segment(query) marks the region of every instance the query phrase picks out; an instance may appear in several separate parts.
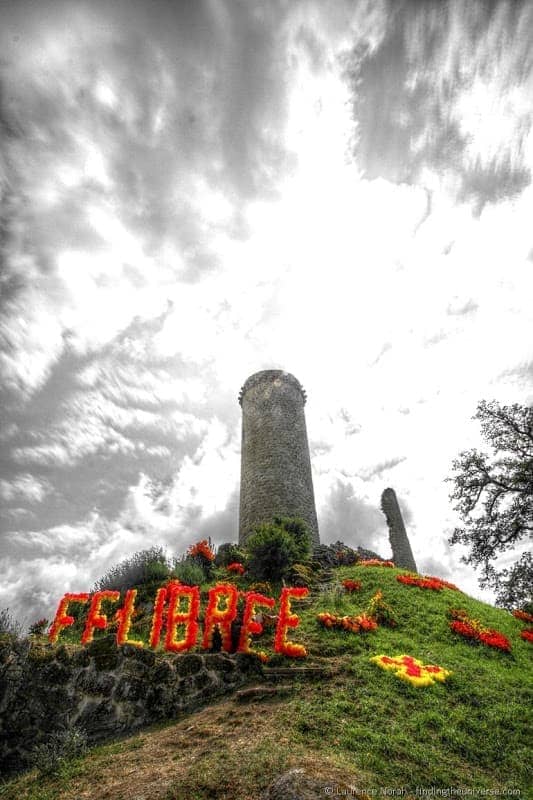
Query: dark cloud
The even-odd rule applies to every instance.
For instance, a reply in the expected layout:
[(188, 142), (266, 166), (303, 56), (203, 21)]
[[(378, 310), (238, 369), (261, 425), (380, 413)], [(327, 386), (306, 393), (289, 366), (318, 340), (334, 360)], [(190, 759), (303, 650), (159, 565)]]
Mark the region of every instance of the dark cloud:
[(323, 508), (320, 513), (319, 522), (320, 538), (323, 543), (331, 543), (339, 540), (350, 546), (354, 547), (358, 545), (368, 549), (374, 550), (385, 558), (390, 548), (385, 534), (386, 528), (385, 518), (379, 508), (379, 501), (375, 506), (356, 496), (352, 486), (348, 483), (338, 481), (332, 489)]
[[(513, 123), (513, 135), (507, 136), (494, 159), (472, 161), (468, 151), (470, 140), (468, 132), (462, 129), (455, 105), (462, 93), (470, 91), (476, 78), (493, 81), (501, 62), (501, 89), (504, 93), (520, 86), (528, 94), (527, 85), (532, 68), (531, 31), (531, 7), (524, 3), (490, 2), (473, 2), (467, 6), (439, 1), (435, 2), (395, 2), (390, 4), (388, 33), (381, 45), (373, 51), (355, 50), (348, 74), (352, 88), (357, 160), (368, 178), (384, 177), (394, 182), (417, 183), (425, 166), (439, 173), (455, 174), (457, 183), (457, 200), (472, 202), (477, 214), (489, 202), (498, 202), (515, 196), (531, 183), (530, 171), (523, 162), (523, 147), (531, 126), (531, 111), (524, 111)], [(488, 118), (485, 125), (490, 128), (492, 121)]]

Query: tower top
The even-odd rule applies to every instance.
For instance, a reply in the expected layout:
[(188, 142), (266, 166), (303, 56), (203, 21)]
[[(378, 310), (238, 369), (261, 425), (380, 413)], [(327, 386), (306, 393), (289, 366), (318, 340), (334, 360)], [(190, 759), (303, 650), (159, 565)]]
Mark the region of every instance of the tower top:
[(250, 389), (262, 383), (268, 383), (276, 385), (283, 383), (290, 384), (300, 391), (305, 405), (307, 396), (305, 391), (299, 381), (291, 374), (282, 370), (264, 370), (256, 373), (247, 378), (240, 391), (238, 400), (241, 406), (243, 397)]

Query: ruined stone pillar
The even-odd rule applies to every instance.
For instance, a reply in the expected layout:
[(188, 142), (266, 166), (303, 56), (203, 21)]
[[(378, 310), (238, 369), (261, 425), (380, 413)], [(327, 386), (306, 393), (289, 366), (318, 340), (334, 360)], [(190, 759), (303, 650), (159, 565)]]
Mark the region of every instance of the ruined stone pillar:
[(395, 492), (392, 488), (388, 488), (383, 491), (381, 499), (381, 506), (386, 518), (389, 530), (389, 540), (392, 548), (393, 558), (395, 565), (417, 573), (417, 569), (408, 538)]
[(298, 380), (290, 374), (279, 370), (266, 370), (254, 374), (247, 379), (240, 392), (239, 401), (242, 408), (242, 429), (239, 544), (244, 544), (254, 526), (263, 522), (270, 522), (273, 516), (300, 517), (309, 525), (313, 545), (319, 545), (319, 537), (304, 411), (306, 395)]

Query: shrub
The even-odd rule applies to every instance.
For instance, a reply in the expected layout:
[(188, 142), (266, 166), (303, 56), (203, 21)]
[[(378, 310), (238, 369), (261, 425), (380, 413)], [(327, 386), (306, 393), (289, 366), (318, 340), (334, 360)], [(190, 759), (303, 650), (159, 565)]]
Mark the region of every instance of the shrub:
[(278, 581), (285, 577), (293, 564), (299, 560), (299, 553), (296, 541), (287, 531), (272, 523), (266, 523), (257, 527), (254, 533), (247, 539), (247, 547), (249, 555), (248, 568), (248, 573), (251, 578), (262, 581)]
[(297, 551), (297, 561), (304, 562), (309, 559), (312, 550), (311, 545), (311, 537), (309, 529), (304, 520), (300, 518), (291, 518), (274, 516), (273, 523), (291, 535), (296, 545)]
[(36, 746), (32, 752), (32, 764), (42, 776), (57, 775), (67, 762), (84, 754), (87, 749), (87, 737), (84, 731), (76, 727), (72, 727), (52, 734), (47, 741)]
[(111, 568), (107, 573), (96, 582), (93, 591), (112, 590), (123, 592), (130, 588), (141, 586), (145, 584), (157, 582), (162, 583), (169, 577), (170, 572), (167, 560), (162, 547), (154, 547), (140, 551)]
[(36, 636), (40, 636), (44, 635), (49, 624), (48, 619), (43, 618), (31, 624), (29, 628), (29, 633)]
[(178, 580), (182, 583), (189, 586), (200, 585), (205, 581), (206, 577), (205, 573), (201, 566), (191, 558), (187, 557), (184, 560), (176, 562), (171, 574), (172, 577)]
[(196, 563), (203, 571), (204, 579), (210, 580), (213, 576), (213, 571), (215, 559), (214, 549), (210, 538), (201, 540), (188, 548), (186, 557)]
[(312, 588), (316, 585), (317, 580), (310, 567), (297, 563), (291, 566), (287, 576), (289, 582), (291, 586)]
[(0, 635), (4, 635), (16, 639), (20, 639), (22, 632), (22, 626), (12, 615), (9, 611), (10, 608), (0, 609)]
[(244, 552), (236, 543), (223, 543), (218, 548), (215, 559), (215, 565), (218, 567), (226, 567), (230, 564), (235, 562), (242, 563), (244, 562), (245, 556)]

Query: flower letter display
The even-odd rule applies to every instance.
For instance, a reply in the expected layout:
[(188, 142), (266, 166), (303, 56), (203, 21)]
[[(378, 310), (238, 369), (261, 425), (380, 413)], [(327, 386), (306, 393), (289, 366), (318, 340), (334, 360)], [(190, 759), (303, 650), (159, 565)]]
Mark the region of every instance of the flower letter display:
[(280, 597), (280, 610), (275, 637), (274, 649), (276, 653), (280, 653), (290, 657), (301, 658), (307, 656), (307, 652), (304, 646), (287, 640), (286, 636), (288, 627), (294, 628), (298, 626), (300, 620), (296, 614), (292, 614), (290, 604), (291, 598), (303, 598), (307, 596), (309, 592), (308, 587), (297, 587), (293, 588), (287, 587), (282, 589)]
[[(79, 622), (78, 616), (67, 614), (70, 603), (89, 603), (81, 639), (83, 645), (91, 644), (96, 631), (117, 628), (115, 639), (118, 646), (127, 645), (156, 648), (162, 644), (167, 652), (181, 653), (193, 648), (212, 649), (214, 631), (220, 632), (222, 649), (232, 653), (236, 647), (233, 638), (236, 626), (241, 626), (237, 651), (255, 654), (263, 660), (267, 659), (266, 653), (252, 650), (252, 636), (264, 633), (261, 618), (255, 606), (264, 606), (272, 611), (277, 601), (256, 591), (240, 592), (233, 583), (220, 583), (208, 590), (208, 600), (203, 619), (200, 613), (201, 590), (199, 586), (188, 586), (173, 579), (157, 590), (154, 600), (151, 625), (147, 643), (142, 639), (129, 638), (132, 621), (136, 614), (135, 604), (138, 590), (129, 589), (125, 592), (122, 605), (115, 613), (114, 620), (109, 624), (107, 615), (102, 610), (102, 604), (118, 603), (122, 597), (119, 591), (105, 590), (93, 593), (67, 593), (61, 600), (48, 633), (49, 642), (56, 643), (62, 630)], [(286, 587), (281, 590), (274, 646), (275, 652), (293, 658), (305, 657), (307, 652), (304, 646), (287, 640), (287, 630), (299, 626), (299, 616), (291, 612), (291, 599), (305, 598), (309, 591), (306, 587)], [(241, 621), (238, 611), (239, 596), (244, 599), (244, 613)], [(203, 621), (203, 636), (199, 635), (200, 626)]]
[[(209, 590), (208, 595), (209, 599), (205, 615), (204, 627), (203, 644), (204, 649), (209, 649), (212, 645), (212, 638), (215, 629), (217, 626), (222, 636), (222, 648), (228, 652), (231, 652), (231, 624), (235, 618), (237, 613), (238, 589), (232, 584), (226, 583), (224, 584), (219, 584)], [(219, 604), (221, 599), (225, 599), (225, 607), (221, 608)]]
[(251, 634), (261, 634), (263, 631), (263, 625), (254, 619), (256, 612), (256, 606), (261, 605), (272, 609), (275, 605), (275, 600), (256, 592), (246, 592), (246, 602), (241, 630), (238, 651), (243, 652), (250, 653), (258, 655), (264, 661), (265, 655), (262, 650), (259, 652), (252, 649), (251, 644), (252, 643)]
[(52, 644), (56, 642), (62, 629), (74, 624), (75, 618), (71, 615), (67, 614), (68, 605), (72, 602), (81, 603), (87, 603), (90, 597), (90, 593), (66, 593), (60, 601), (57, 609), (55, 618), (49, 630), (49, 640)]
[(371, 658), (370, 661), (376, 664), (383, 669), (392, 671), (396, 677), (418, 687), (431, 685), (437, 682), (444, 682), (452, 673), (440, 666), (436, 665), (425, 665), (420, 661), (409, 655), (401, 655), (393, 657), (389, 657), (385, 655), (379, 655)]

